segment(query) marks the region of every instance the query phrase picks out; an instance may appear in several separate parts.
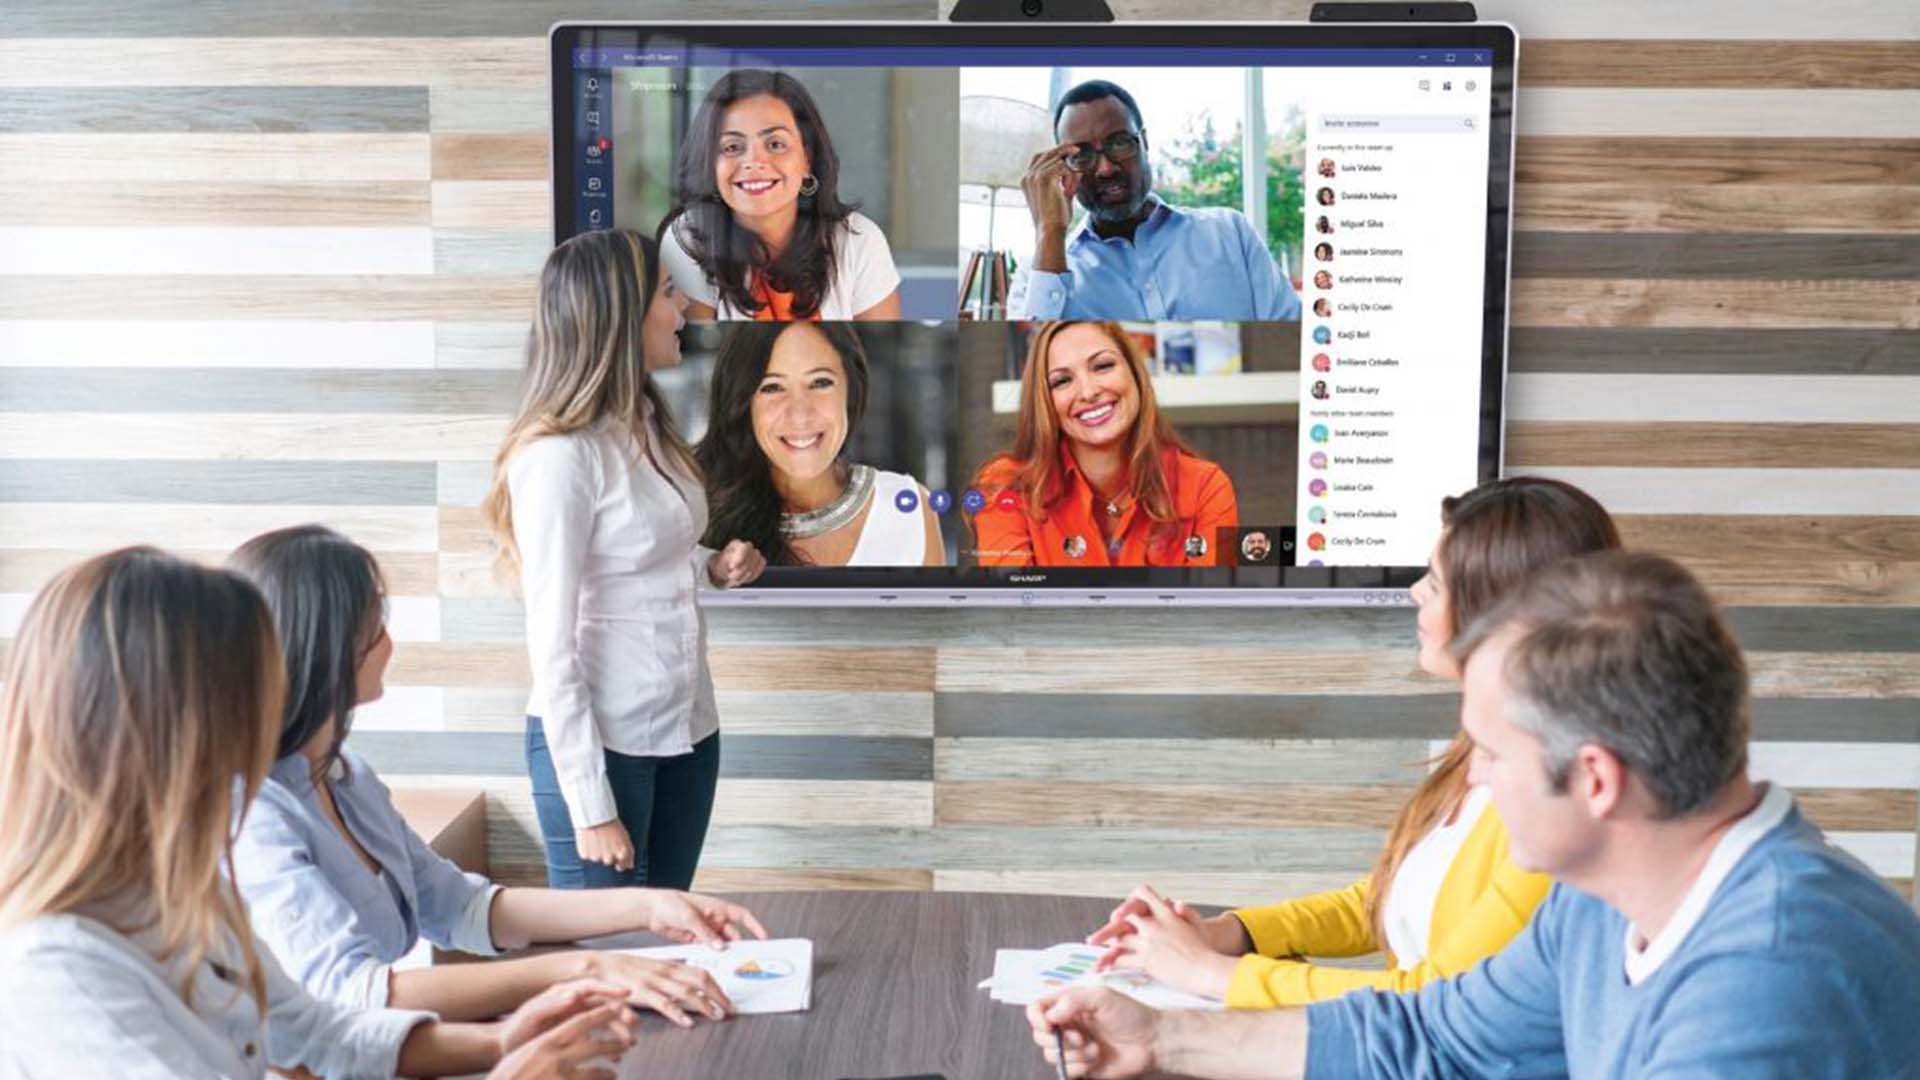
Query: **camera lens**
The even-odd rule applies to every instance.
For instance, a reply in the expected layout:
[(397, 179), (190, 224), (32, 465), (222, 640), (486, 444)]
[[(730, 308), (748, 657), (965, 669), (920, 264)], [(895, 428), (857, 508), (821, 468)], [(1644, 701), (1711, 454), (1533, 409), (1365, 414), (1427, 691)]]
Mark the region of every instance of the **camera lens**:
[(1026, 17), (1037, 18), (1043, 13), (1043, 0), (1022, 0), (1021, 11)]

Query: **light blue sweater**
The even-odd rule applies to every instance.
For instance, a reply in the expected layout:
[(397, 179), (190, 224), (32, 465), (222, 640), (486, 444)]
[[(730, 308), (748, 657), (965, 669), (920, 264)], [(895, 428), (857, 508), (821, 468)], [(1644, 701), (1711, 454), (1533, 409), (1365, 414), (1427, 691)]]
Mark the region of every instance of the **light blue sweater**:
[(1920, 1077), (1920, 921), (1909, 906), (1856, 860), (1834, 848), (1794, 809), (1740, 858), (1678, 948), (1646, 981), (1630, 986), (1623, 967), (1627, 921), (1606, 903), (1577, 890), (1557, 884), (1528, 927), (1505, 950), (1460, 976), (1402, 995), (1361, 991), (1310, 1009), (1307, 1078), (1651, 1078), (1685, 1080)]

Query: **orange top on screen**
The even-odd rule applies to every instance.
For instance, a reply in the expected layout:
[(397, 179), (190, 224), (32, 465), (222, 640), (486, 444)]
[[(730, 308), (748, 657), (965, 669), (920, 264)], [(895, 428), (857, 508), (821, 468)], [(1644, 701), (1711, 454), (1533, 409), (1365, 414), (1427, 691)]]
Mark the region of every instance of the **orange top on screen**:
[(1224, 564), (1215, 545), (1220, 529), (1238, 526), (1237, 502), (1231, 480), (1217, 464), (1190, 454), (1169, 450), (1162, 458), (1175, 517), (1169, 522), (1155, 523), (1145, 509), (1126, 499), (1111, 504), (1099, 497), (1083, 476), (1070, 452), (1062, 449), (1062, 494), (1050, 501), (1038, 518), (1028, 512), (1024, 498), (1005, 499), (1019, 465), (1010, 458), (999, 457), (983, 468), (976, 486), (990, 498), (973, 520), (980, 566), (1212, 566)]

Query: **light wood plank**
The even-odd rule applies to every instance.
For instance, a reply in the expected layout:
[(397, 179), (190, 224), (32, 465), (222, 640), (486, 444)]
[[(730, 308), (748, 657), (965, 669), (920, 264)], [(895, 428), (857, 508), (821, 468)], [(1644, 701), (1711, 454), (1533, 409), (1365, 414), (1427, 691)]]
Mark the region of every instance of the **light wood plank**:
[[(751, 649), (710, 648), (709, 661), (717, 689), (762, 691), (789, 690), (849, 691), (859, 689), (887, 691), (932, 691), (933, 652), (925, 649), (839, 649), (794, 647), (781, 649), (760, 647)], [(525, 688), (530, 682), (527, 654), (523, 646), (507, 643), (451, 642), (404, 644), (397, 648), (389, 677), (397, 684), (455, 687)]]
[(513, 180), (436, 180), (431, 184), (432, 222), (436, 227), (505, 230), (524, 229), (551, 230), (552, 215), (547, 181)]
[[(1863, 425), (1899, 426), (1920, 422), (1920, 378), (1905, 376), (1766, 375), (1637, 375), (1626, 377), (1604, 374), (1573, 373), (1565, 374), (1518, 374), (1509, 378), (1508, 413), (1510, 421), (1654, 422), (1737, 423), (1757, 432), (1777, 424)], [(1897, 464), (1920, 464), (1918, 457)]]
[(343, 277), (277, 278), (184, 275), (164, 277), (45, 276), (10, 282), (0, 294), (0, 319), (224, 320), (255, 319), (327, 320), (528, 320), (537, 286), (533, 276), (436, 278), (422, 275), (374, 275)]
[(1164, 895), (1197, 905), (1252, 906), (1347, 887), (1370, 868), (1367, 860), (1358, 860), (1349, 871), (1258, 873), (1168, 871), (1156, 864), (1150, 852), (1143, 852), (1132, 866), (1104, 870), (1057, 872), (1053, 871), (935, 870), (933, 888), (938, 891), (1080, 896), (1120, 900), (1140, 884), (1149, 884)]
[(1908, 830), (1920, 812), (1920, 796), (1913, 790), (1829, 789), (1802, 789), (1793, 792), (1802, 812), (1823, 829), (1829, 831), (1874, 831), (1899, 832)]
[(1681, 279), (1633, 280), (1534, 278), (1514, 280), (1511, 307), (1515, 326), (1780, 328), (1785, 329), (1857, 328), (1920, 329), (1920, 282), (1884, 281), (1740, 281)]
[(195, 275), (218, 274), (291, 275), (430, 274), (435, 270), (433, 231), (425, 227), (133, 226), (105, 225), (62, 226), (0, 225), (0, 275)]
[(431, 151), (431, 170), (434, 181), (539, 181), (544, 185), (549, 179), (550, 163), (548, 141), (544, 135), (522, 134), (446, 134), (433, 137)]
[(1920, 462), (1920, 422), (1902, 424), (1768, 423), (1652, 423), (1519, 421), (1509, 425), (1506, 444), (1509, 469), (1569, 465), (1599, 466), (1698, 467), (1898, 468)]
[(416, 181), (225, 183), (210, 181), (154, 181), (127, 180), (76, 185), (21, 181), (0, 184), (0, 225), (217, 226), (417, 226), (431, 224), (430, 183)]
[(114, 37), (0, 38), (0, 87), (273, 86), (476, 86), (538, 88), (547, 86), (547, 54), (544, 37), (367, 37), (323, 34), (302, 36), (191, 36), (170, 34), (158, 37)]
[[(1583, 488), (1616, 513), (1639, 513), (1778, 515), (1809, 514), (1843, 515), (1920, 514), (1920, 469), (1745, 469), (1723, 468), (1667, 469), (1654, 468), (1541, 466), (1527, 469), (1528, 474), (1554, 477)], [(1720, 557), (1744, 557), (1737, 548)]]
[(0, 132), (118, 132), (221, 131), (254, 133), (427, 131), (429, 101), (424, 87), (386, 86), (339, 88), (288, 85), (245, 89), (198, 86), (177, 87), (15, 88), (0, 97)]
[[(1510, 22), (1521, 29), (1530, 43), (1534, 38), (1719, 39), (1835, 39), (1920, 37), (1920, 17), (1902, 0), (1838, 0), (1830, 4), (1788, 4), (1759, 8), (1734, 0), (1692, 0), (1681, 6), (1662, 0), (1618, 0), (1605, 4), (1581, 4), (1555, 0), (1479, 0), (1475, 7), (1482, 22)], [(1308, 21), (1312, 0), (1214, 0), (1198, 13), (1189, 0), (1108, 0), (1115, 17), (1125, 21), (1193, 19), (1198, 14), (1210, 21)], [(942, 16), (953, 8), (953, 0), (939, 0)]]
[(548, 99), (549, 87), (446, 86), (434, 88), (430, 101), (431, 129), (434, 133), (546, 134), (552, 121)]
[(0, 134), (0, 183), (67, 184), (80, 181), (155, 182), (209, 181), (213, 182), (422, 181), (430, 179), (431, 141), (425, 133), (332, 134), (328, 133), (284, 134), (192, 133), (58, 134)]
[(1517, 184), (1676, 185), (1754, 184), (1768, 186), (1847, 185), (1920, 185), (1920, 140), (1851, 139), (1824, 137), (1791, 138), (1772, 133), (1754, 138), (1649, 137), (1645, 138), (1543, 136), (1520, 138), (1515, 156)]
[(1909, 139), (1920, 137), (1920, 89), (1856, 90), (1557, 88), (1523, 88), (1516, 93), (1515, 116), (1519, 134), (1529, 136), (1740, 138), (1794, 136), (1875, 139)]
[(340, 531), (373, 550), (430, 553), (436, 550), (437, 532), (433, 508), (270, 505), (15, 503), (0, 514), (0, 547), (35, 550), (66, 549), (95, 553), (125, 545), (145, 544), (190, 550), (228, 550), (262, 532), (299, 524), (320, 522)]
[[(1619, 40), (1616, 32), (1604, 36), (1613, 40), (1537, 40), (1530, 38), (1523, 45), (1519, 76), (1521, 85), (1532, 87), (1813, 88), (1909, 89), (1920, 81), (1920, 41), (1908, 40), (1719, 40), (1637, 41)], [(1661, 21), (1671, 21), (1670, 8)]]
[(926, 782), (722, 779), (716, 794), (713, 821), (714, 825), (864, 826), (931, 827), (934, 822), (934, 785)]
[(1181, 737), (1171, 717), (1165, 737), (1140, 739), (942, 738), (935, 741), (935, 778), (942, 790), (963, 782), (1070, 785), (1079, 783), (1176, 784), (1202, 777), (1214, 784), (1278, 785), (1283, 784), (1402, 785), (1418, 782), (1431, 755), (1424, 739), (1197, 739)]
[(1920, 665), (1914, 653), (1869, 654), (1852, 653), (1750, 652), (1746, 656), (1753, 696), (1813, 698), (1834, 697), (1881, 698), (1920, 698)]
[[(932, 695), (924, 692), (856, 690), (844, 691), (718, 691), (716, 696), (723, 730), (729, 735), (833, 736), (838, 737), (931, 737), (934, 728)], [(519, 688), (500, 690), (456, 688), (447, 690), (447, 727), (458, 730), (522, 732), (528, 695)], [(5, 567), (6, 554), (0, 554), (0, 569)]]
[(1515, 185), (1515, 230), (1550, 232), (1752, 233), (1909, 234), (1920, 231), (1920, 186), (1856, 184), (1669, 184), (1598, 183), (1528, 184)]
[[(939, 825), (1018, 825), (1042, 822), (1059, 825), (1102, 827), (1242, 825), (1299, 826), (1332, 825), (1389, 828), (1414, 789), (1410, 786), (1351, 786), (1279, 783), (1261, 787), (1221, 786), (1209, 775), (1189, 784), (1151, 783), (942, 783), (935, 789), (935, 823)], [(1835, 808), (1859, 809), (1862, 800), (1837, 804)], [(1877, 811), (1888, 810), (1883, 800), (1872, 804)], [(1906, 806), (1909, 817), (1915, 809), (1910, 798)]]
[(159, 460), (238, 458), (257, 460), (403, 461), (490, 460), (498, 449), (508, 422), (508, 417), (423, 414), (172, 413), (162, 414), (80, 413), (13, 413), (0, 413), (0, 459), (53, 457), (77, 460), (112, 460), (131, 457)]
[(1812, 563), (1801, 561), (1753, 559), (1742, 555), (1733, 559), (1681, 559), (1723, 603), (1786, 606), (1809, 604), (1898, 606), (1920, 606), (1920, 562), (1889, 563), (1847, 560)]
[(818, 869), (799, 870), (777, 869), (701, 869), (696, 873), (693, 889), (708, 894), (735, 892), (845, 890), (930, 891), (933, 887), (934, 872), (926, 870)]
[(1418, 672), (1408, 652), (1325, 652), (1277, 654), (1269, 650), (1204, 649), (1138, 647), (1120, 651), (1084, 648), (1033, 649), (953, 648), (940, 650), (938, 688), (944, 692), (1127, 693), (1285, 693), (1416, 695), (1444, 692), (1444, 683)]
[(1731, 553), (1747, 558), (1814, 564), (1822, 557), (1897, 562), (1920, 561), (1920, 520), (1890, 514), (1838, 517), (1796, 513), (1777, 515), (1642, 515), (1621, 512), (1615, 519), (1628, 546), (1648, 547), (1689, 559), (1725, 558)]
[[(241, 321), (139, 320), (116, 321), (82, 317), (67, 320), (35, 318), (0, 320), (0, 367), (91, 368), (181, 367), (202, 368), (403, 369), (435, 366), (436, 332), (432, 322), (298, 319)], [(9, 292), (20, 283), (8, 283)]]

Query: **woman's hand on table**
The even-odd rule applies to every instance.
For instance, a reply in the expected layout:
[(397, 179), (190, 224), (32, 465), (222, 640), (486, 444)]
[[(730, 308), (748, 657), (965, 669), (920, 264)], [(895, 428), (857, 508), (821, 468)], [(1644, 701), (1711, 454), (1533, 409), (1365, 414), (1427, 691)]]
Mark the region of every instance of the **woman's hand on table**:
[(529, 1000), (498, 1025), (502, 1059), (488, 1075), (488, 1080), (572, 1080), (615, 1076), (613, 1069), (588, 1063), (598, 1059), (616, 1060), (634, 1042), (633, 1015), (625, 1003), (628, 992), (617, 986), (590, 979), (559, 984)]
[(758, 578), (767, 566), (766, 559), (750, 541), (734, 540), (713, 555), (709, 560), (707, 568), (710, 581), (716, 586), (722, 588), (735, 588), (749, 584)]
[(691, 1028), (695, 1014), (713, 1020), (723, 1019), (733, 1011), (733, 1004), (711, 975), (703, 969), (679, 962), (608, 952), (587, 952), (579, 954), (586, 975), (595, 981), (619, 987), (632, 1005), (656, 1011), (678, 1026)]
[(705, 895), (664, 889), (639, 890), (644, 907), (643, 929), (681, 944), (697, 943), (723, 947), (729, 942), (742, 940), (749, 934), (765, 941), (768, 932), (752, 912), (743, 906)]
[(1215, 946), (1208, 933), (1224, 938), (1223, 927), (1206, 927), (1208, 921), (1187, 905), (1166, 900), (1149, 887), (1140, 886), (1115, 910), (1108, 923), (1088, 937), (1088, 944), (1105, 946), (1107, 950), (1096, 963), (1095, 971), (1106, 971), (1116, 967), (1143, 970), (1163, 983), (1194, 993), (1224, 998), (1238, 959)]

